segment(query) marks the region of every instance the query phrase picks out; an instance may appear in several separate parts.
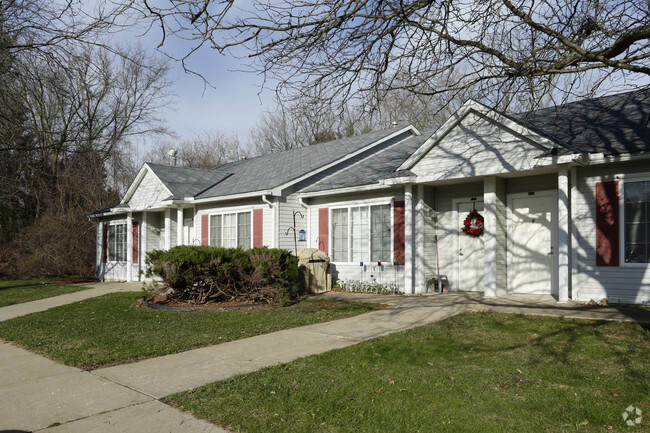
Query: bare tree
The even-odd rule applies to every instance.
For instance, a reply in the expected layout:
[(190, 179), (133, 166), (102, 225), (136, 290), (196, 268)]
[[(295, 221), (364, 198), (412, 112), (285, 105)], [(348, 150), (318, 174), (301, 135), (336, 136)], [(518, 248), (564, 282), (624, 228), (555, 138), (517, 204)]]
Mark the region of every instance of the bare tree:
[[(227, 136), (221, 132), (213, 131), (215, 132), (204, 132), (191, 140), (185, 140), (178, 143), (172, 142), (168, 140), (154, 143), (152, 146), (141, 158), (144, 162), (150, 162), (171, 165), (175, 163), (181, 166), (196, 168), (211, 168), (224, 163), (237, 160), (249, 155), (242, 146), (236, 136)], [(175, 161), (169, 155), (169, 150), (176, 150)]]
[[(88, 222), (86, 215), (116, 202), (124, 185), (124, 173), (132, 173), (132, 162), (126, 149), (129, 141), (144, 134), (161, 134), (165, 132), (155, 111), (168, 102), (167, 64), (136, 50), (130, 52), (131, 62), (127, 56), (113, 55), (100, 48), (89, 46), (69, 53), (67, 63), (49, 62), (20, 53), (7, 57), (21, 60), (12, 64), (0, 93), (13, 103), (17, 125), (6, 133), (14, 133), (14, 139), (0, 141), (0, 195), (15, 205), (11, 212), (0, 212), (0, 229), (3, 247), (0, 251), (0, 264), (14, 263), (13, 272), (19, 275), (70, 274), (88, 273), (92, 268), (94, 252), (94, 226)], [(13, 244), (7, 244), (14, 237)]]
[[(372, 94), (375, 104), (386, 96), (382, 93), (396, 88), (427, 95), (461, 92), (471, 87), (475, 96), (489, 103), (531, 108), (541, 101), (554, 101), (634, 85), (650, 76), (650, 8), (646, 1), (612, 0), (603, 3), (591, 0), (561, 1), (500, 0), (468, 1), (397, 0), (377, 1), (288, 0), (273, 2), (254, 0), (248, 10), (235, 9), (233, 1), (181, 0), (164, 7), (148, 1), (140, 12), (161, 29), (166, 38), (171, 34), (196, 41), (196, 49), (205, 43), (219, 50), (240, 53), (240, 47), (246, 48), (256, 70), (277, 84), (281, 93), (296, 96), (308, 89), (319, 94), (323, 99), (345, 101), (360, 93)], [(428, 85), (433, 81), (446, 84), (436, 89)]]

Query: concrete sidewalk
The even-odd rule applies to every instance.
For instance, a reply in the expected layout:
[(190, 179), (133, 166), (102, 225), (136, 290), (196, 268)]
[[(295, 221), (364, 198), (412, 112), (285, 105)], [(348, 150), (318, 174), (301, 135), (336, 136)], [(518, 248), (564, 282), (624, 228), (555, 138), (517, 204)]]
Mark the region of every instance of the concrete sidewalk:
[(76, 292), (52, 297), (8, 306), (0, 308), (0, 322), (12, 319), (16, 317), (47, 310), (52, 308), (111, 293), (119, 292), (138, 291), (142, 289), (142, 282), (121, 283), (117, 282), (107, 282), (103, 283), (89, 283), (80, 284), (78, 285), (91, 288)]
[[(637, 308), (587, 307), (577, 304), (557, 304), (551, 296), (514, 296), (502, 298), (484, 298), (478, 293), (457, 293), (429, 296), (397, 296), (331, 293), (322, 295), (331, 298), (389, 304), (390, 308), (346, 319), (301, 327), (128, 364), (104, 368), (88, 372), (58, 364), (32, 353), (5, 343), (0, 343), (0, 429), (57, 433), (68, 432), (173, 432), (186, 433), (203, 432), (224, 433), (222, 429), (159, 402), (162, 397), (294, 359), (354, 345), (366, 340), (442, 320), (467, 310), (494, 311), (606, 320), (640, 321), (650, 324), (650, 311)], [(107, 293), (116, 289), (106, 287)]]
[(365, 340), (445, 319), (459, 313), (460, 309), (413, 306), (390, 308), (346, 319), (301, 327), (133, 363), (100, 369), (89, 372), (61, 365), (37, 355), (6, 343), (0, 343), (0, 429), (57, 433), (96, 432), (144, 433), (166, 431), (183, 433), (220, 432), (224, 430), (159, 402), (162, 397), (283, 362), (357, 344)]

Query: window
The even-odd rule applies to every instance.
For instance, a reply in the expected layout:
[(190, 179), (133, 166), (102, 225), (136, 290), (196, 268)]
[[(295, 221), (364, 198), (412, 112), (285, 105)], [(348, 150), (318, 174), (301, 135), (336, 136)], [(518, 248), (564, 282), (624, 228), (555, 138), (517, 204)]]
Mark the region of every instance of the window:
[(127, 257), (127, 240), (126, 236), (127, 228), (126, 223), (120, 224), (112, 224), (108, 225), (108, 261), (126, 261)]
[(391, 226), (392, 228), (390, 205), (377, 205), (373, 206), (357, 206), (332, 210), (332, 224), (331, 237), (332, 243), (331, 250), (333, 262), (390, 262), (392, 254), (391, 238)]
[(219, 215), (210, 215), (210, 245), (228, 248), (240, 247), (246, 249), (251, 247), (251, 212), (244, 212), (240, 213), (234, 213)]
[(625, 263), (650, 263), (650, 212), (650, 181), (642, 181), (638, 182), (624, 182), (624, 237), (625, 259)]

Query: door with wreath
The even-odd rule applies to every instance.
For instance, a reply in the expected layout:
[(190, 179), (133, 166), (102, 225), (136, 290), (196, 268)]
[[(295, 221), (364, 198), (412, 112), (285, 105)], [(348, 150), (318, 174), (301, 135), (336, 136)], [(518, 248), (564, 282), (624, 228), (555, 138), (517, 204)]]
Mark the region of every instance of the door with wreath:
[[(484, 207), (482, 202), (476, 201), (458, 202), (458, 205), (458, 252), (458, 290), (465, 291), (484, 291), (484, 245), (483, 236), (480, 225)], [(466, 223), (468, 218), (470, 219), (469, 224), (469, 229)]]

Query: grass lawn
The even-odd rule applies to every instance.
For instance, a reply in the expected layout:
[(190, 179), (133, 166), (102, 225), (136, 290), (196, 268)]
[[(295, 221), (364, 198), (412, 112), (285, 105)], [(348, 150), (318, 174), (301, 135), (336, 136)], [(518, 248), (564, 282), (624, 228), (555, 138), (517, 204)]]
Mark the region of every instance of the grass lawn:
[(0, 307), (37, 300), (64, 294), (71, 293), (87, 289), (87, 287), (73, 285), (59, 284), (49, 282), (49, 280), (12, 280), (8, 281), (0, 281)]
[(176, 353), (203, 346), (211, 345), (290, 328), (352, 316), (382, 308), (376, 304), (351, 303), (317, 298), (309, 298), (289, 307), (279, 309), (177, 312), (149, 310), (136, 304), (142, 293), (116, 293), (51, 309), (47, 311), (28, 315), (0, 323), (0, 338), (18, 343), (26, 348), (68, 365), (91, 369), (113, 364), (134, 361), (150, 357)]
[[(650, 333), (637, 324), (572, 320), (491, 313), (468, 313), (420, 328), (369, 341), (359, 345), (301, 359), (169, 397), (167, 402), (217, 424), (242, 432), (559, 432), (565, 431), (620, 432), (650, 431)], [(644, 417), (640, 426), (628, 427), (621, 416), (629, 405), (641, 408)]]

